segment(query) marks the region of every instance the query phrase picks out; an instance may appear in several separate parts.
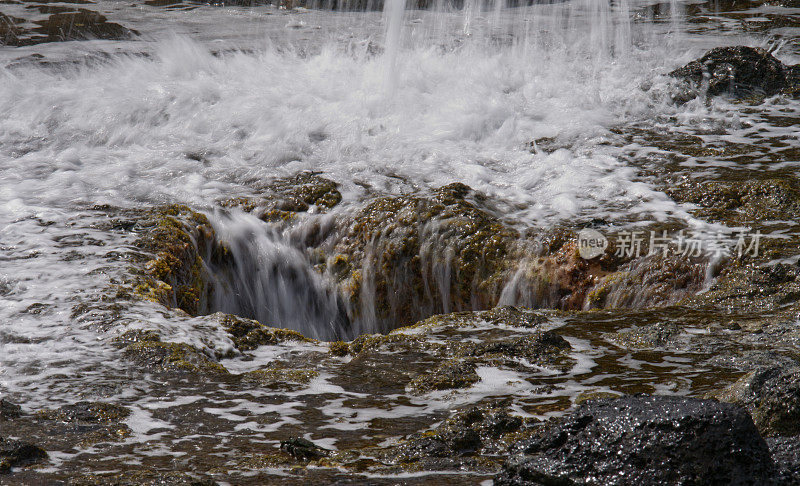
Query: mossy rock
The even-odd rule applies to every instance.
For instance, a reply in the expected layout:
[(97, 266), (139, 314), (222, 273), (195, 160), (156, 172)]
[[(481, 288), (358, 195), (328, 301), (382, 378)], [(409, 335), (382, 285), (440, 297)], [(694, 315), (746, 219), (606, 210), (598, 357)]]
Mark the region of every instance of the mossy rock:
[(754, 264), (733, 264), (722, 270), (708, 290), (702, 293), (688, 296), (679, 302), (680, 305), (697, 308), (716, 308), (731, 312), (753, 312), (776, 311), (786, 312), (792, 309), (800, 309), (800, 267), (796, 264), (778, 263), (773, 265), (761, 266)]
[(337, 341), (329, 343), (329, 354), (336, 357), (343, 357), (349, 355), (350, 349), (348, 343), (341, 341)]
[[(509, 253), (519, 237), (518, 233), (490, 214), (482, 204), (486, 197), (457, 182), (438, 189), (429, 196), (403, 196), (381, 197), (372, 200), (352, 218), (342, 238), (335, 247), (330, 261), (354, 309), (360, 309), (358, 303), (364, 292), (374, 293), (375, 317), (387, 327), (398, 327), (446, 310), (469, 310), (492, 307), (498, 298), (506, 274), (511, 264)], [(449, 265), (450, 275), (439, 282), (433, 277), (438, 272), (445, 272)]]
[(134, 286), (136, 294), (146, 299), (156, 301), (168, 307), (180, 309), (191, 315), (198, 315), (207, 312), (213, 290), (207, 269), (208, 265), (225, 266), (231, 257), (228, 250), (216, 242), (213, 228), (205, 215), (194, 211), (185, 206), (173, 205), (160, 208), (150, 213), (139, 226), (140, 237), (135, 244), (149, 257), (144, 263), (139, 279)]
[(288, 341), (314, 343), (318, 341), (306, 337), (299, 333), (289, 329), (269, 327), (262, 324), (257, 321), (232, 315), (219, 313), (218, 316), (221, 324), (231, 336), (235, 346), (242, 351), (247, 351), (255, 349), (263, 345), (273, 345)]
[(158, 331), (150, 329), (134, 329), (125, 332), (122, 334), (113, 338), (112, 341), (116, 346), (124, 347), (139, 342), (161, 342), (161, 337)]
[(423, 394), (433, 391), (466, 388), (480, 381), (480, 379), (476, 372), (476, 365), (474, 360), (454, 359), (445, 362), (436, 368), (420, 375), (410, 381), (408, 388), (411, 392), (417, 394)]
[(227, 370), (220, 364), (214, 361), (200, 351), (189, 345), (184, 343), (141, 341), (127, 346), (124, 350), (124, 355), (137, 364), (153, 371), (164, 372), (181, 372), (201, 374), (228, 374)]
[(331, 209), (341, 202), (342, 196), (338, 189), (338, 184), (317, 174), (309, 172), (302, 172), (293, 176), (272, 181), (260, 190), (260, 195), (253, 197), (240, 197), (221, 201), (221, 206), (229, 208), (238, 208), (268, 222), (281, 223), (288, 223), (293, 221), (298, 214), (308, 212), (313, 208), (321, 212)]
[(240, 375), (242, 381), (253, 383), (270, 388), (284, 388), (293, 390), (303, 388), (296, 385), (306, 385), (319, 375), (319, 371), (308, 368), (293, 368), (271, 367), (263, 369), (247, 372)]
[(736, 226), (737, 224), (774, 219), (782, 220), (800, 213), (800, 188), (795, 181), (779, 178), (757, 180), (725, 181), (712, 180), (708, 181), (689, 181), (666, 189), (666, 192), (678, 202), (689, 202), (701, 208), (699, 215)]

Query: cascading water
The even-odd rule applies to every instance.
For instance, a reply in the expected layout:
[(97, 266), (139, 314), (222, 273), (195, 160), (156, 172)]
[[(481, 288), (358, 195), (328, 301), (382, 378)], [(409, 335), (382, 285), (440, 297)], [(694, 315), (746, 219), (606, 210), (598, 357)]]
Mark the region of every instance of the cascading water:
[(242, 213), (212, 216), (219, 244), (224, 245), (232, 257), (232, 263), (224, 268), (209, 268), (209, 272), (213, 277), (213, 301), (210, 306), (213, 310), (255, 319), (270, 326), (292, 329), (317, 339), (334, 340), (353, 337), (346, 310), (337, 293), (337, 289), (314, 270), (305, 255), (288, 241), (286, 236), (252, 216)]

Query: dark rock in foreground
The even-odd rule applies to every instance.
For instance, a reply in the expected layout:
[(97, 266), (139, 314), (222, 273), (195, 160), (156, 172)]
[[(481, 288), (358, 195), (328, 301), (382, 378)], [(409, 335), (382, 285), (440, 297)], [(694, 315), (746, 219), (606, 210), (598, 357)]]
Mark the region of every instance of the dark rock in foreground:
[(734, 403), (744, 406), (750, 411), (755, 423), (764, 436), (793, 436), (800, 435), (800, 368), (791, 368), (785, 369), (774, 367), (755, 371), (746, 375), (721, 393), (717, 398), (723, 401)]
[(795, 486), (800, 485), (800, 437), (780, 437), (767, 439), (773, 458), (780, 470), (778, 477), (782, 485), (783, 484)]
[(671, 72), (669, 76), (684, 79), (697, 88), (707, 85), (707, 94), (713, 96), (725, 94), (737, 97), (747, 97), (757, 95), (772, 96), (789, 87), (787, 76), (788, 69), (779, 60), (763, 49), (743, 46), (732, 46), (713, 49), (699, 59)]
[(744, 409), (715, 401), (680, 397), (637, 396), (588, 402), (564, 417), (548, 424), (537, 437), (517, 443), (516, 447), (521, 453), (512, 457), (496, 479), (496, 485), (583, 484), (625, 485), (658, 484), (666, 485), (691, 484), (718, 485), (775, 484), (776, 469), (765, 441), (759, 434), (751, 418)]

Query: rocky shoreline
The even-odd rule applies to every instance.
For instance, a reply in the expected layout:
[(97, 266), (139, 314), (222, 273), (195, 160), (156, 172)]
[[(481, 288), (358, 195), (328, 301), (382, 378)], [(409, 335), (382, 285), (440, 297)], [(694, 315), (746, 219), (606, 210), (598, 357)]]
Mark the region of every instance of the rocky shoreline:
[[(664, 135), (655, 129), (621, 126), (610, 130), (622, 142), (656, 147), (670, 154), (641, 168), (661, 190), (703, 222), (765, 234), (756, 253), (685, 254), (672, 247), (634, 254), (619, 247), (631, 227), (643, 235), (682, 234), (695, 228), (674, 218), (659, 222), (588, 220), (535, 228), (507, 218), (509, 203), (460, 183), (399, 195), (368, 186), (362, 201), (346, 201), (335, 181), (311, 171), (256, 184), (251, 195), (219, 199), (212, 208), (173, 204), (135, 210), (102, 205), (88, 208), (102, 222), (91, 227), (128, 243), (105, 253), (109, 264), (125, 267), (100, 296), (75, 297), (71, 318), (97, 332), (110, 348), (109, 364), (80, 377), (58, 376), (87, 382), (84, 401), (50, 407), (0, 398), (0, 482), (12, 484), (450, 484), (541, 485), (604, 484), (800, 485), (800, 265), (797, 260), (800, 237), (786, 221), (800, 221), (800, 185), (792, 171), (749, 169), (700, 178), (669, 169), (689, 159), (717, 158), (755, 164), (764, 154), (731, 142), (712, 147), (697, 136)], [(746, 109), (776, 95), (795, 101), (800, 93), (800, 65), (785, 65), (764, 48), (720, 47), (666, 75), (674, 104), (703, 103), (721, 95)], [(93, 38), (122, 40), (138, 33), (89, 10), (43, 5), (35, 7), (49, 18), (32, 22), (0, 13), (0, 43), (10, 46)], [(596, 258), (582, 258), (577, 236), (583, 229), (598, 232), (612, 240)], [(196, 335), (154, 326), (137, 316), (141, 308), (158, 314), (161, 322), (179, 322)], [(553, 139), (531, 141), (532, 151), (559, 151)], [(262, 237), (273, 259), (264, 262), (251, 244)], [(782, 161), (796, 161), (800, 153), (793, 146), (778, 154)], [(272, 298), (266, 315), (257, 305), (262, 298)], [(26, 311), (46, 314), (46, 307), (33, 305)], [(302, 310), (286, 296), (301, 295)], [(177, 8), (178, 2), (147, 3)]]

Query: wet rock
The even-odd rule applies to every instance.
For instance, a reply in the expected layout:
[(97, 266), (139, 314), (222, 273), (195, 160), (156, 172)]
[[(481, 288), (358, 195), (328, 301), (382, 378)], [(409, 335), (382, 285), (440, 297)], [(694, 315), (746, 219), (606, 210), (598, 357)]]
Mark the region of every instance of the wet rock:
[(430, 197), (417, 196), (383, 197), (370, 201), (353, 219), (331, 258), (352, 263), (341, 265), (339, 280), (354, 309), (360, 314), (359, 300), (368, 295), (377, 320), (387, 329), (410, 324), (431, 315), (452, 310), (469, 310), (493, 307), (502, 289), (504, 274), (509, 263), (507, 256), (518, 235), (488, 213), (481, 203), (486, 198), (462, 184), (452, 184), (439, 189)]
[(47, 453), (41, 448), (35, 445), (25, 442), (0, 437), (0, 474), (7, 474), (12, 472), (12, 468), (19, 467), (24, 467), (44, 461), (47, 457)]
[(425, 393), (436, 390), (446, 390), (464, 388), (468, 387), (481, 380), (476, 372), (476, 366), (474, 360), (466, 361), (459, 359), (455, 359), (444, 363), (429, 372), (421, 374), (412, 380), (409, 384), (409, 389), (414, 393)]
[(608, 338), (617, 344), (623, 347), (633, 349), (648, 349), (661, 348), (666, 346), (674, 340), (683, 331), (674, 323), (665, 322), (652, 324), (621, 332), (609, 334)]
[(213, 228), (205, 216), (184, 206), (175, 205), (157, 209), (137, 225), (141, 235), (135, 245), (145, 253), (139, 262), (144, 268), (139, 280), (135, 285), (135, 293), (144, 298), (158, 302), (166, 306), (181, 309), (191, 315), (197, 315), (208, 311), (207, 305), (212, 296), (211, 276), (208, 271), (209, 264), (223, 267), (230, 264), (228, 250), (215, 241)]
[(24, 31), (19, 25), (25, 20), (13, 17), (0, 13), (0, 45), (16, 46), (21, 44), (20, 36)]
[(455, 351), (456, 354), (473, 359), (477, 363), (492, 365), (496, 366), (501, 365), (516, 369), (521, 361), (531, 365), (553, 368), (565, 372), (571, 368), (574, 363), (571, 359), (565, 359), (565, 353), (571, 350), (571, 346), (564, 338), (552, 331), (545, 331), (531, 334), (523, 337), (499, 340), (475, 344), (467, 344), (460, 350)]
[(755, 264), (740, 264), (736, 263), (724, 268), (706, 292), (682, 299), (681, 304), (691, 307), (716, 307), (721, 309), (752, 312), (775, 311), (797, 309), (800, 302), (800, 281), (797, 277), (800, 273), (800, 266), (780, 263), (775, 265), (762, 266)]
[(744, 376), (738, 381), (717, 395), (719, 400), (738, 404), (747, 408), (750, 412), (756, 425), (764, 436), (800, 436), (800, 368), (796, 367), (782, 368), (774, 367), (754, 371)]
[(782, 485), (793, 486), (800, 485), (800, 437), (774, 437), (766, 440), (772, 454), (773, 459), (780, 469), (778, 479)]
[(787, 87), (786, 70), (783, 64), (764, 49), (741, 46), (714, 48), (699, 59), (671, 72), (670, 76), (686, 80), (696, 88), (707, 86), (707, 94), (713, 96), (725, 94), (737, 97), (746, 97), (754, 95), (771, 96), (776, 94)]
[(84, 447), (101, 442), (118, 441), (130, 436), (131, 431), (125, 421), (130, 415), (130, 411), (125, 407), (111, 403), (82, 401), (72, 404), (63, 406), (57, 409), (40, 411), (35, 414), (38, 426), (62, 438), (70, 438), (76, 444)]
[(332, 356), (341, 357), (347, 356), (349, 353), (349, 347), (348, 343), (341, 341), (330, 342), (329, 348), (329, 352)]
[(263, 220), (271, 222), (291, 221), (300, 213), (308, 212), (314, 209), (319, 212), (333, 208), (343, 199), (335, 182), (310, 172), (302, 172), (293, 176), (276, 180), (261, 188), (262, 193), (257, 197), (249, 197), (228, 199), (221, 202), (221, 206), (230, 208), (235, 207), (251, 213)]
[(288, 329), (269, 327), (262, 324), (257, 321), (227, 314), (215, 313), (221, 324), (231, 336), (236, 348), (242, 351), (247, 351), (255, 349), (263, 345), (274, 345), (285, 341), (308, 342), (317, 342), (308, 338), (297, 332)]
[(48, 419), (66, 422), (77, 422), (113, 424), (119, 423), (130, 415), (130, 411), (125, 407), (113, 404), (100, 402), (89, 402), (84, 401), (73, 404), (64, 406), (52, 411), (40, 412), (39, 415)]
[(105, 486), (109, 485), (120, 486), (159, 486), (167, 484), (178, 486), (215, 486), (219, 483), (207, 478), (198, 478), (197, 472), (189, 473), (154, 469), (137, 469), (127, 468), (124, 472), (113, 474), (93, 474), (78, 476), (71, 478), (68, 484), (72, 486)]
[(221, 365), (190, 345), (182, 343), (142, 341), (127, 346), (124, 350), (124, 356), (137, 364), (152, 371), (163, 372), (182, 372), (206, 374), (228, 374), (227, 370)]
[(711, 180), (707, 181), (692, 181), (667, 188), (666, 192), (679, 202), (687, 202), (695, 204), (701, 208), (700, 216), (731, 224), (783, 218), (789, 214), (793, 215), (800, 214), (800, 189), (795, 181), (790, 179), (770, 178), (754, 180), (732, 181)]
[(320, 459), (329, 455), (331, 452), (316, 445), (312, 442), (306, 439), (297, 437), (282, 441), (281, 440), (280, 448), (300, 461), (308, 461)]
[[(519, 437), (527, 422), (521, 418), (509, 414), (508, 406), (503, 402), (495, 402), (487, 404), (469, 407), (458, 411), (433, 430), (414, 434), (406, 438), (398, 445), (390, 448), (382, 455), (385, 460), (393, 464), (402, 464), (406, 469), (411, 463), (418, 469), (430, 469), (439, 466), (458, 467), (463, 458), (470, 456), (491, 455), (506, 453), (511, 443)], [(435, 460), (444, 458), (450, 461)], [(491, 465), (496, 470), (497, 464)]]
[(776, 469), (767, 446), (746, 411), (739, 407), (714, 401), (680, 397), (636, 396), (587, 402), (565, 416), (548, 423), (542, 431), (531, 439), (521, 441), (515, 446), (519, 453), (511, 457), (495, 480), (496, 485), (569, 484), (578, 483), (617, 485), (652, 484), (694, 484), (717, 485), (740, 484), (775, 484)]
[(109, 22), (106, 17), (96, 12), (80, 8), (77, 12), (61, 12), (52, 14), (47, 20), (34, 22), (41, 26), (32, 30), (47, 36), (46, 42), (52, 42), (72, 40), (99, 39), (107, 39), (116, 40), (129, 38), (130, 36), (138, 33), (113, 22)]
[(313, 379), (319, 375), (319, 371), (308, 368), (288, 368), (272, 366), (268, 368), (247, 372), (240, 375), (241, 379), (245, 382), (251, 382), (263, 387), (274, 389), (284, 389), (288, 391), (298, 390), (303, 388)]
[(13, 420), (11, 419), (19, 418), (22, 414), (21, 407), (5, 399), (0, 399), (0, 421)]

